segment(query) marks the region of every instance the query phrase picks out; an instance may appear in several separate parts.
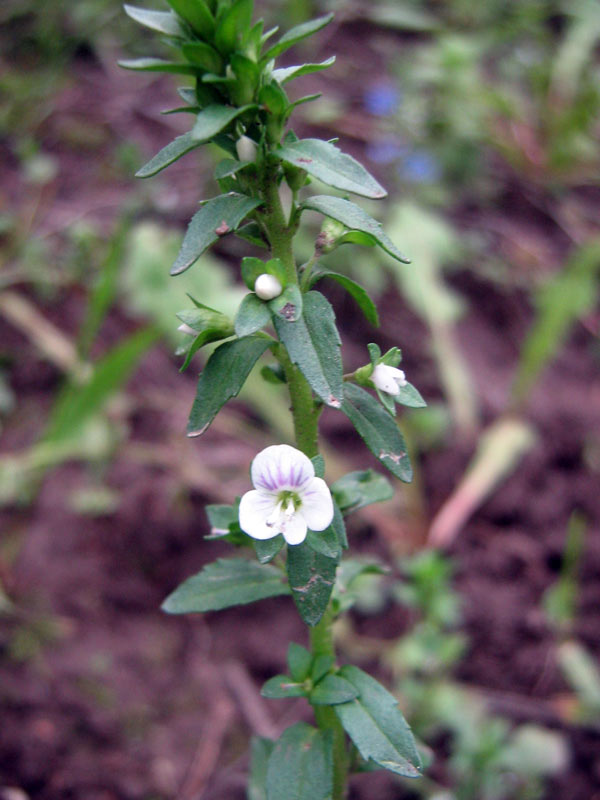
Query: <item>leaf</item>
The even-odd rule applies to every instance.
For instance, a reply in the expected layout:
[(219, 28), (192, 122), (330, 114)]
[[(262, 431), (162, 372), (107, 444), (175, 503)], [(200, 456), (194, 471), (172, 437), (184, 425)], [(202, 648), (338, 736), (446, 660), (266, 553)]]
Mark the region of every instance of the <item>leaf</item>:
[(286, 348), (293, 363), (297, 365), (315, 393), (328, 405), (335, 408), (341, 408), (342, 388), (342, 365), (340, 351), (341, 341), (336, 327), (333, 310), (327, 300), (319, 292), (309, 292), (304, 295), (303, 308), (303, 315), (297, 322), (287, 322), (278, 317), (273, 318), (274, 325), (279, 338)]
[(191, 136), (193, 140), (201, 142), (208, 141), (220, 133), (236, 118), (256, 106), (246, 105), (235, 108), (217, 104), (208, 106), (201, 111), (196, 118), (196, 122), (191, 132)]
[(215, 24), (213, 15), (204, 0), (167, 0), (172, 9), (183, 19), (188, 22), (192, 29), (204, 39), (208, 40), (212, 38), (214, 31)]
[(254, 222), (250, 222), (236, 230), (236, 236), (258, 247), (269, 249), (270, 246), (268, 242), (265, 238), (259, 225)]
[(331, 487), (331, 492), (342, 512), (348, 513), (357, 510), (374, 503), (387, 501), (393, 497), (393, 488), (386, 478), (370, 469), (366, 470), (356, 471), (347, 474), (334, 483)]
[(359, 691), (359, 697), (351, 702), (334, 706), (335, 711), (343, 726), (365, 760), (372, 760), (383, 768), (405, 777), (419, 777), (421, 763), (411, 731), (398, 707), (396, 699), (373, 678), (355, 666), (347, 665), (341, 668), (339, 674), (353, 685)]
[(376, 306), (363, 287), (345, 275), (327, 270), (318, 268), (314, 270), (311, 276), (311, 287), (323, 278), (330, 278), (338, 283), (352, 296), (359, 306), (367, 320), (373, 325), (379, 327), (379, 319)]
[[(329, 68), (335, 63), (336, 57), (333, 56), (321, 62), (317, 63), (308, 63), (300, 65), (274, 69), (271, 74), (274, 79), (280, 84), (284, 84), (296, 78)], [(313, 95), (308, 99), (316, 99), (319, 95)], [(294, 105), (297, 105), (299, 101), (296, 101)], [(305, 102), (308, 98), (303, 99)]]
[(178, 275), (185, 271), (213, 244), (223, 235), (236, 229), (244, 218), (254, 209), (262, 203), (260, 199), (234, 193), (229, 193), (211, 199), (202, 205), (198, 212), (191, 219), (178, 255), (170, 271), (170, 275)]
[(228, 338), (234, 334), (234, 329), (230, 319), (225, 315), (204, 305), (195, 302), (197, 307), (196, 309), (181, 311), (176, 314), (178, 318), (198, 333), (188, 348), (185, 354), (185, 359), (180, 371), (187, 369), (195, 353), (206, 344)]
[(359, 692), (350, 682), (339, 676), (328, 674), (317, 685), (310, 694), (309, 700), (312, 705), (335, 705), (348, 702), (358, 697)]
[(208, 72), (215, 73), (219, 73), (223, 67), (223, 60), (219, 53), (207, 43), (198, 41), (190, 41), (182, 45), (182, 51), (187, 60)]
[(410, 482), (412, 478), (412, 470), (406, 449), (406, 445), (395, 421), (370, 394), (355, 384), (347, 383), (344, 386), (344, 400), (341, 409), (348, 417), (373, 454), (397, 477), (404, 482)]
[(331, 669), (335, 662), (335, 656), (323, 654), (315, 657), (314, 661), (311, 668), (311, 679), (316, 685)]
[(305, 543), (288, 547), (287, 569), (290, 585), (297, 608), (302, 618), (308, 625), (313, 626), (318, 623), (326, 609), (334, 584), (337, 561), (315, 552)]
[(150, 177), (156, 174), (192, 150), (200, 146), (201, 143), (193, 140), (190, 133), (179, 136), (158, 152), (155, 156), (136, 172), (135, 177), (144, 178)]
[(396, 403), (413, 408), (423, 408), (427, 406), (427, 404), (417, 389), (411, 384), (407, 382), (404, 386), (400, 386), (398, 394), (392, 396), (392, 398)]
[(242, 49), (242, 42), (244, 37), (251, 27), (253, 8), (253, 0), (234, 0), (233, 4), (225, 12), (221, 17), (217, 19), (217, 25), (214, 40), (217, 48), (222, 54), (227, 55), (237, 49)]
[(387, 193), (383, 188), (358, 161), (343, 152), (333, 144), (319, 139), (304, 139), (296, 142), (286, 144), (276, 149), (273, 154), (284, 161), (304, 170), (310, 175), (328, 185), (340, 190), (352, 192), (368, 198), (378, 199), (385, 197)]
[(338, 614), (350, 610), (360, 596), (360, 581), (357, 588), (354, 583), (361, 577), (365, 575), (378, 576), (385, 574), (385, 569), (380, 565), (376, 563), (357, 559), (346, 559), (341, 562), (336, 574), (336, 583), (333, 594), (334, 611)]
[(248, 336), (223, 343), (214, 350), (199, 378), (196, 393), (188, 424), (188, 437), (198, 436), (204, 433), (222, 406), (229, 400), (238, 394), (256, 361), (271, 346), (272, 341), (263, 336)]
[(215, 179), (218, 180), (233, 176), (246, 167), (253, 163), (248, 161), (238, 161), (234, 159), (224, 159), (218, 163), (215, 169)]
[(260, 540), (254, 539), (252, 540), (256, 555), (260, 563), (263, 564), (268, 563), (273, 560), (285, 544), (284, 537), (280, 534), (268, 540)]
[(266, 780), (268, 760), (273, 750), (274, 744), (271, 740), (264, 738), (254, 736), (251, 740), (250, 751), (251, 751), (250, 764), (250, 771), (248, 785), (248, 800), (267, 800), (266, 789)]
[(291, 29), (282, 36), (281, 39), (270, 48), (262, 55), (261, 60), (264, 63), (276, 57), (303, 39), (312, 35), (320, 30), (330, 23), (334, 15), (331, 13), (321, 17), (296, 26)]
[(302, 682), (308, 677), (312, 661), (312, 655), (307, 649), (296, 643), (291, 642), (288, 648), (287, 657), (288, 668), (294, 680), (298, 682)]
[(280, 570), (269, 566), (262, 566), (256, 563), (237, 558), (238, 559), (221, 559), (204, 567), (201, 572), (183, 582), (162, 604), (162, 610), (171, 614), (196, 613), (218, 610), (236, 605), (247, 604), (258, 600), (285, 594), (289, 594), (289, 589)]
[(267, 305), (254, 294), (250, 293), (244, 297), (236, 315), (235, 322), (235, 333), (240, 338), (257, 332), (271, 322), (271, 316)]
[(137, 59), (121, 60), (117, 62), (120, 67), (131, 70), (138, 71), (160, 72), (177, 74), (196, 75), (198, 71), (197, 67), (186, 63), (182, 63), (172, 62), (156, 58), (139, 58)]
[(93, 416), (101, 411), (109, 399), (126, 381), (143, 355), (159, 337), (159, 331), (155, 328), (146, 327), (136, 332), (119, 343), (93, 365), (93, 373), (89, 381), (83, 385), (68, 385), (60, 394), (52, 410), (48, 424), (42, 438), (43, 443), (73, 440), (78, 437), (84, 424)]
[(301, 318), (303, 307), (303, 297), (297, 284), (288, 284), (279, 296), (268, 302), (268, 306), (272, 313), (283, 320), (289, 322), (296, 322)]
[(325, 195), (318, 195), (309, 198), (302, 203), (302, 208), (313, 210), (338, 221), (350, 229), (371, 235), (382, 249), (394, 258), (404, 263), (410, 263), (408, 259), (401, 253), (385, 233), (380, 223), (371, 217), (356, 204), (341, 198)]
[(296, 682), (288, 675), (277, 675), (265, 682), (262, 687), (260, 692), (262, 696), (271, 699), (277, 699), (291, 697), (297, 697), (306, 696), (307, 692), (302, 683)]
[(336, 533), (331, 525), (326, 529), (319, 532), (308, 530), (306, 540), (309, 545), (314, 551), (330, 558), (338, 560), (341, 556), (341, 546), (338, 540)]
[(287, 729), (275, 745), (268, 762), (266, 783), (268, 800), (331, 800), (333, 783), (333, 770), (332, 737), (329, 731), (322, 732), (301, 721)]
[(205, 506), (205, 510), (211, 526), (211, 535), (224, 535), (230, 533), (230, 526), (235, 525), (238, 519), (237, 513), (234, 507), (230, 505), (213, 504)]
[(185, 32), (181, 26), (177, 18), (173, 13), (156, 11), (132, 6), (125, 4), (123, 7), (127, 15), (133, 20), (146, 27), (164, 34), (170, 36), (181, 38), (185, 37)]

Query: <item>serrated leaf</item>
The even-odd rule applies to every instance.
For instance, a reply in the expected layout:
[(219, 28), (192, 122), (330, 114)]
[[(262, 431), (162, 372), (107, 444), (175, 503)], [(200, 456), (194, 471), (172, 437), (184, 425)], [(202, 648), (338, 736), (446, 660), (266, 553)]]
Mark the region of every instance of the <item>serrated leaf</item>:
[(272, 752), (275, 743), (268, 739), (259, 737), (252, 737), (250, 748), (251, 753), (250, 762), (250, 771), (248, 785), (248, 800), (267, 800), (266, 789), (266, 780), (268, 760)]
[(410, 482), (412, 478), (412, 471), (404, 440), (395, 421), (368, 392), (355, 384), (347, 383), (344, 386), (344, 401), (342, 405), (342, 410), (348, 417), (373, 454), (397, 477), (404, 482)]
[(230, 607), (235, 605), (246, 604), (262, 599), (290, 593), (289, 587), (284, 581), (284, 577), (280, 570), (241, 559), (221, 559), (204, 567), (201, 572), (183, 582), (162, 604), (162, 609), (168, 613), (176, 614), (189, 613), (201, 613)]
[(268, 302), (268, 306), (271, 312), (276, 316), (287, 322), (295, 322), (299, 320), (302, 314), (303, 306), (303, 297), (297, 284), (288, 284), (279, 296)]
[(297, 682), (302, 682), (308, 677), (312, 660), (312, 655), (307, 649), (296, 643), (292, 642), (288, 647), (287, 658), (288, 667), (293, 678)]
[(262, 696), (271, 699), (275, 699), (306, 696), (307, 692), (302, 683), (296, 682), (288, 675), (277, 675), (265, 682), (262, 687), (260, 692)]
[(408, 259), (403, 255), (385, 233), (380, 223), (368, 215), (365, 211), (355, 204), (344, 199), (327, 195), (318, 195), (309, 198), (302, 203), (302, 208), (313, 210), (338, 221), (351, 230), (357, 230), (370, 235), (374, 238), (382, 249), (394, 258), (404, 263), (410, 263)]
[(287, 729), (275, 745), (268, 762), (266, 783), (267, 793), (267, 800), (331, 800), (333, 783), (332, 734), (328, 731), (319, 731), (306, 723), (300, 722)]
[(352, 157), (344, 153), (331, 143), (318, 139), (302, 139), (297, 142), (286, 144), (273, 151), (276, 156), (284, 161), (304, 170), (310, 175), (328, 185), (343, 191), (348, 191), (366, 197), (376, 199), (385, 197), (387, 193), (383, 188), (368, 172), (361, 164)]
[(386, 478), (370, 469), (366, 470), (356, 471), (347, 474), (334, 483), (331, 487), (331, 492), (342, 512), (349, 513), (374, 503), (387, 501), (393, 497), (393, 488)]
[(218, 73), (223, 69), (223, 59), (215, 49), (205, 42), (195, 41), (190, 41), (182, 45), (182, 51), (187, 60), (193, 64), (199, 66), (207, 72)]
[(179, 136), (158, 152), (155, 156), (136, 172), (135, 177), (142, 178), (150, 177), (156, 174), (192, 150), (200, 146), (201, 143), (193, 140), (190, 133)]
[(237, 108), (221, 105), (209, 105), (200, 112), (197, 117), (196, 122), (191, 132), (191, 138), (197, 141), (205, 142), (211, 139), (221, 132), (235, 119), (239, 116), (255, 106), (247, 105)]
[(251, 293), (244, 297), (235, 318), (235, 332), (240, 338), (257, 332), (271, 322), (271, 316), (269, 310), (266, 304), (255, 295)]
[(342, 395), (342, 365), (340, 351), (341, 341), (336, 327), (333, 310), (327, 300), (319, 292), (309, 292), (303, 296), (303, 316), (297, 322), (287, 322), (278, 317), (273, 319), (278, 336), (286, 348), (293, 363), (297, 365), (315, 393), (328, 405), (335, 408), (340, 408)]
[(311, 287), (323, 278), (329, 278), (340, 284), (354, 299), (362, 311), (366, 319), (373, 325), (379, 327), (379, 319), (376, 306), (363, 287), (351, 279), (344, 275), (324, 269), (316, 269), (311, 276)]
[(348, 702), (358, 697), (360, 692), (349, 682), (342, 677), (330, 674), (325, 676), (312, 691), (309, 698), (311, 704), (316, 705), (335, 705)]
[(227, 342), (217, 347), (210, 357), (204, 370), (199, 377), (196, 393), (188, 424), (188, 436), (197, 436), (204, 433), (222, 406), (229, 400), (238, 394), (256, 361), (273, 343), (265, 336), (248, 336)]
[(270, 539), (264, 540), (252, 539), (256, 555), (261, 564), (266, 564), (273, 560), (283, 547), (285, 543), (284, 537), (280, 534)]
[(172, 9), (183, 19), (188, 22), (192, 29), (204, 39), (209, 40), (213, 36), (215, 25), (214, 17), (204, 0), (167, 0)]
[(123, 68), (136, 71), (161, 72), (175, 74), (197, 75), (198, 69), (187, 63), (178, 63), (156, 58), (140, 58), (136, 59), (122, 60), (118, 61), (118, 65)]
[(345, 665), (339, 672), (340, 676), (350, 682), (359, 692), (358, 698), (350, 702), (334, 706), (335, 711), (343, 726), (364, 759), (373, 761), (383, 768), (405, 777), (419, 777), (421, 762), (412, 733), (398, 707), (396, 699), (374, 679), (355, 666)]
[(261, 59), (263, 63), (275, 58), (282, 53), (303, 39), (309, 37), (323, 28), (330, 23), (334, 15), (331, 13), (321, 17), (296, 26), (291, 29), (282, 36), (280, 40), (276, 43), (264, 53)]
[(132, 19), (142, 25), (153, 30), (169, 36), (181, 38), (185, 36), (185, 32), (181, 26), (176, 16), (169, 12), (161, 12), (137, 7), (125, 4), (124, 9), (127, 15)]
[(223, 235), (237, 229), (242, 220), (253, 210), (261, 204), (262, 200), (235, 193), (229, 193), (212, 199), (203, 204), (199, 210), (191, 219), (178, 255), (170, 271), (170, 275), (178, 275), (186, 270), (213, 244)]
[[(305, 75), (314, 73), (328, 68), (335, 63), (336, 57), (333, 56), (321, 62), (317, 63), (308, 63), (300, 65), (274, 69), (271, 74), (274, 79), (282, 85), (294, 79)], [(317, 99), (320, 95), (313, 95), (294, 102), (294, 106), (312, 99)]]
[(315, 552), (305, 542), (299, 545), (288, 547), (287, 568), (290, 585), (296, 605), (302, 618), (308, 625), (313, 626), (318, 623), (326, 609), (334, 584), (337, 561)]

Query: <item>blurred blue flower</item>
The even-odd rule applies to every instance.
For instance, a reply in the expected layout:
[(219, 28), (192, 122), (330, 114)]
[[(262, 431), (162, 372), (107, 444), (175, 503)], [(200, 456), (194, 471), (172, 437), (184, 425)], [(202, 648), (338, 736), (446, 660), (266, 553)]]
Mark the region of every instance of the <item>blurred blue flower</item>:
[(436, 158), (431, 154), (425, 151), (420, 151), (416, 150), (407, 155), (398, 168), (399, 175), (406, 180), (417, 183), (432, 183), (440, 179), (441, 175), (441, 171), (440, 166)]
[(397, 137), (387, 137), (386, 138), (373, 141), (368, 143), (366, 147), (366, 156), (371, 162), (381, 164), (389, 164), (398, 160), (406, 151), (406, 148)]
[(363, 106), (368, 113), (379, 116), (390, 116), (396, 112), (401, 102), (401, 93), (394, 85), (387, 81), (380, 81), (370, 86), (365, 92), (363, 98)]

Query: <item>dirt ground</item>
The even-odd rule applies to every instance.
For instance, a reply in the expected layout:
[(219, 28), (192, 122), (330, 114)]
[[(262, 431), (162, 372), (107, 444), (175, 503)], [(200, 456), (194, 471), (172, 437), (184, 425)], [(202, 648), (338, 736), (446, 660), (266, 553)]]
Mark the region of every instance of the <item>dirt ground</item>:
[[(0, 510), (3, 544), (0, 578), (16, 610), (0, 619), (1, 661), (0, 785), (19, 787), (32, 799), (135, 800), (170, 797), (233, 800), (243, 797), (249, 735), (273, 735), (297, 719), (310, 717), (302, 701), (279, 704), (262, 700), (257, 691), (264, 680), (282, 670), (288, 641), (304, 642), (304, 628), (289, 600), (273, 599), (252, 606), (186, 619), (167, 617), (158, 609), (163, 598), (183, 579), (223, 553), (223, 546), (202, 540), (207, 528), (203, 505), (224, 500), (218, 489), (227, 479), (227, 497), (244, 491), (256, 441), (240, 441), (234, 424), (215, 424), (201, 440), (186, 440), (182, 433), (195, 388), (193, 370), (182, 376), (167, 346), (158, 345), (145, 357), (129, 386), (128, 440), (102, 476), (106, 485), (122, 492), (119, 508), (98, 517), (83, 516), (72, 510), (68, 497), (90, 479), (89, 468), (72, 461), (48, 473), (32, 505)], [(591, 433), (600, 431), (600, 388), (597, 347), (589, 330), (576, 325), (567, 344), (538, 385), (526, 413), (538, 432), (537, 443), (518, 469), (472, 518), (448, 552), (455, 560), (469, 648), (455, 675), (462, 684), (482, 691), (494, 710), (512, 720), (538, 722), (565, 733), (570, 749), (569, 769), (549, 784), (546, 797), (555, 800), (600, 799), (600, 728), (566, 725), (557, 702), (568, 690), (555, 662), (556, 641), (540, 608), (540, 598), (560, 573), (566, 528), (572, 511), (580, 510), (590, 523), (581, 568), (575, 635), (597, 659), (600, 654), (600, 559), (598, 474), (590, 468)], [(41, 130), (46, 149), (60, 160), (54, 200), (39, 223), (41, 233), (84, 213), (109, 230), (129, 186), (111, 178), (108, 166), (116, 144), (132, 139), (149, 154), (167, 140), (167, 126), (156, 114), (170, 95), (169, 84), (118, 73), (112, 65), (87, 58), (77, 62), (79, 84), (65, 87)], [(470, 303), (458, 330), (460, 345), (476, 379), (484, 420), (492, 420), (502, 407), (532, 310), (522, 289), (498, 286), (467, 268), (452, 273), (452, 284)], [(0, 317), (0, 348), (9, 357), (10, 381), (18, 404), (1, 436), (2, 453), (16, 452), (35, 441), (62, 377), (19, 332)], [(382, 348), (401, 342), (407, 370), (426, 399), (440, 399), (441, 392), (421, 325), (391, 285), (382, 304)], [(449, 497), (472, 454), (472, 443), (457, 440), (455, 446), (428, 452), (421, 461), (422, 478), (430, 515)], [(71, 288), (50, 299), (31, 298), (66, 334), (75, 331), (82, 314), (82, 294)], [(559, 253), (565, 242), (536, 209), (507, 195), (507, 217), (532, 236), (548, 236)], [(327, 415), (324, 428), (326, 441), (340, 448), (351, 469), (364, 464), (363, 450), (343, 417)], [(390, 777), (358, 778), (350, 796), (355, 800), (398, 800), (411, 796)], [(65, 145), (64, 128), (81, 116), (94, 120), (103, 132), (99, 152)], [(357, 517), (348, 530), (360, 548), (390, 559), (395, 544), (374, 530), (367, 517)], [(391, 606), (381, 617), (356, 618), (362, 632), (391, 638), (401, 633), (407, 620)], [(18, 205), (25, 193), (8, 142), (3, 142), (3, 197)], [(343, 303), (338, 318), (350, 355), (367, 332), (353, 305)], [(184, 224), (197, 199), (197, 175), (183, 180), (176, 210), (168, 211), (169, 222)], [(101, 332), (99, 351), (134, 326), (122, 308), (112, 311)], [(457, 208), (454, 214), (466, 230), (486, 226), (486, 211)], [(181, 482), (178, 464), (201, 476), (211, 471), (214, 481)], [(253, 423), (251, 413), (237, 404), (228, 420)], [(584, 201), (598, 211), (600, 194), (589, 191)], [(359, 153), (364, 143), (356, 138), (348, 148)], [(380, 67), (373, 53), (370, 62), (374, 75)], [(385, 529), (393, 529), (397, 519), (388, 516)]]

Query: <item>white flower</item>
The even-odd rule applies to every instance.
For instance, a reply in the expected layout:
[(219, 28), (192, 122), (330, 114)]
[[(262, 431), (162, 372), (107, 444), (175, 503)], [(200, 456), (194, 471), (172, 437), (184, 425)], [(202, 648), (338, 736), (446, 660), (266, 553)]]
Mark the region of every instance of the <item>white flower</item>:
[(282, 293), (282, 286), (279, 280), (273, 275), (267, 273), (263, 273), (257, 277), (254, 287), (254, 291), (259, 298), (266, 301), (276, 298)]
[(333, 518), (333, 504), (330, 492), (324, 480), (315, 476), (313, 464), (307, 456), (300, 451), (288, 445), (274, 445), (266, 448), (254, 458), (251, 468), (251, 478), (255, 489), (245, 493), (241, 499), (239, 510), (239, 526), (251, 537), (262, 540), (273, 538), (281, 533), (289, 545), (297, 545), (304, 541), (308, 529), (320, 532), (329, 526)]
[(185, 323), (180, 324), (177, 329), (181, 333), (192, 336), (196, 337), (198, 335), (198, 331), (194, 330), (192, 327)]
[(236, 141), (236, 149), (238, 157), (241, 161), (253, 161), (256, 159), (257, 147), (253, 140), (247, 136), (243, 135)]
[(407, 384), (405, 374), (402, 370), (380, 363), (375, 366), (371, 378), (376, 388), (391, 395), (395, 395), (399, 394), (400, 388)]

